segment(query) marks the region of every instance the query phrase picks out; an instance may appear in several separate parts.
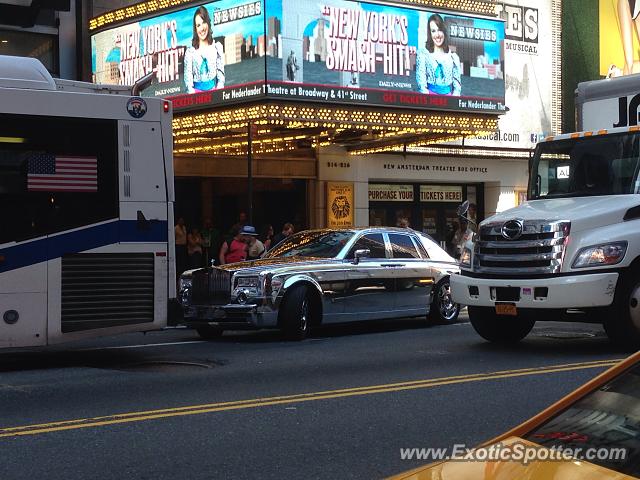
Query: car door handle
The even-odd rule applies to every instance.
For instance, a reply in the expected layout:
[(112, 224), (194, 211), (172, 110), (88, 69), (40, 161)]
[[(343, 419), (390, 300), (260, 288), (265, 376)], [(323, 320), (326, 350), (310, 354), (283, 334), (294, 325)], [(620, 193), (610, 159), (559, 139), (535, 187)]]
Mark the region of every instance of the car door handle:
[(384, 263), (380, 265), (384, 267), (404, 267), (405, 265), (406, 264), (390, 263)]

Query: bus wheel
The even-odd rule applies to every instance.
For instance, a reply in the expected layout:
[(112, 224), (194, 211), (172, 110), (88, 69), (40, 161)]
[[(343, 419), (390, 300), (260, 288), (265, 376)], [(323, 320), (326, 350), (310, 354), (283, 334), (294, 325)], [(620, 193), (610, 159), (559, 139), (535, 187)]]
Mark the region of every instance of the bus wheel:
[(289, 340), (302, 340), (307, 337), (310, 330), (312, 318), (314, 311), (311, 298), (305, 285), (299, 285), (292, 288), (285, 297), (283, 305), (281, 308), (281, 323), (285, 336)]
[(509, 344), (516, 343), (523, 339), (532, 329), (535, 323), (534, 319), (526, 317), (522, 315), (514, 316), (509, 316), (497, 315), (492, 307), (474, 307), (468, 306), (468, 314), (470, 322), (478, 334), (490, 342), (502, 344)]
[(610, 308), (610, 313), (606, 314), (603, 326), (610, 340), (615, 344), (627, 350), (637, 350), (640, 346), (640, 268), (636, 268), (627, 272), (619, 279), (613, 304)]
[(217, 327), (213, 327), (209, 325), (206, 325), (195, 328), (200, 337), (206, 340), (212, 340), (221, 337), (223, 333), (223, 329)]

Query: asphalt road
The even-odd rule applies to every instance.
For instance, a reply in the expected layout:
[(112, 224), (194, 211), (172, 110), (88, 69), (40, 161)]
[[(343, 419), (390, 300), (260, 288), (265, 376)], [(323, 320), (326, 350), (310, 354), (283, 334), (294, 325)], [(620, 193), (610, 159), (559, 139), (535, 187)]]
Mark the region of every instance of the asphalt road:
[(520, 423), (606, 368), (584, 363), (623, 358), (623, 354), (610, 347), (599, 325), (540, 323), (521, 345), (508, 348), (486, 344), (463, 319), (461, 324), (425, 328), (418, 319), (323, 328), (303, 342), (284, 342), (277, 332), (228, 332), (218, 341), (202, 342), (192, 330), (180, 329), (107, 338), (53, 348), (0, 353), (0, 477), (4, 479), (283, 479), (377, 479), (412, 468), (424, 462), (401, 460), (400, 448), (472, 446)]

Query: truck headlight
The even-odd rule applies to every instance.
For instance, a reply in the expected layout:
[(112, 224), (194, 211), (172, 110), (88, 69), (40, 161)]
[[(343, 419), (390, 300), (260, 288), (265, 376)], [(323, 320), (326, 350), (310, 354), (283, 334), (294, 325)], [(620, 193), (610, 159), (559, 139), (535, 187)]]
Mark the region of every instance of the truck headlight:
[(237, 278), (236, 283), (236, 288), (243, 287), (258, 288), (260, 285), (260, 278), (257, 276), (252, 276), (250, 277), (241, 277)]
[(464, 247), (459, 260), (460, 266), (469, 267), (471, 266), (471, 249)]
[(581, 249), (578, 253), (573, 263), (572, 268), (583, 268), (591, 266), (608, 265), (613, 265), (621, 262), (625, 255), (628, 243), (626, 241), (610, 243), (592, 246)]
[(181, 276), (179, 280), (179, 283), (178, 287), (179, 291), (181, 291), (186, 289), (190, 289), (192, 286), (192, 277), (188, 276)]

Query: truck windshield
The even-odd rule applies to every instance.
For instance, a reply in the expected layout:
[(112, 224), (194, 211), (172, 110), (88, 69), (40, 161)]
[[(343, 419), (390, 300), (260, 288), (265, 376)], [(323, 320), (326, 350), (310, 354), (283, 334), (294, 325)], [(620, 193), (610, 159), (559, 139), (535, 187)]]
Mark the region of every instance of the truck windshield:
[(529, 200), (550, 197), (574, 197), (598, 195), (610, 195), (640, 193), (640, 182), (638, 178), (638, 170), (640, 165), (639, 152), (639, 136), (637, 132), (592, 136), (545, 142), (539, 144), (535, 152), (532, 165), (528, 195)]

